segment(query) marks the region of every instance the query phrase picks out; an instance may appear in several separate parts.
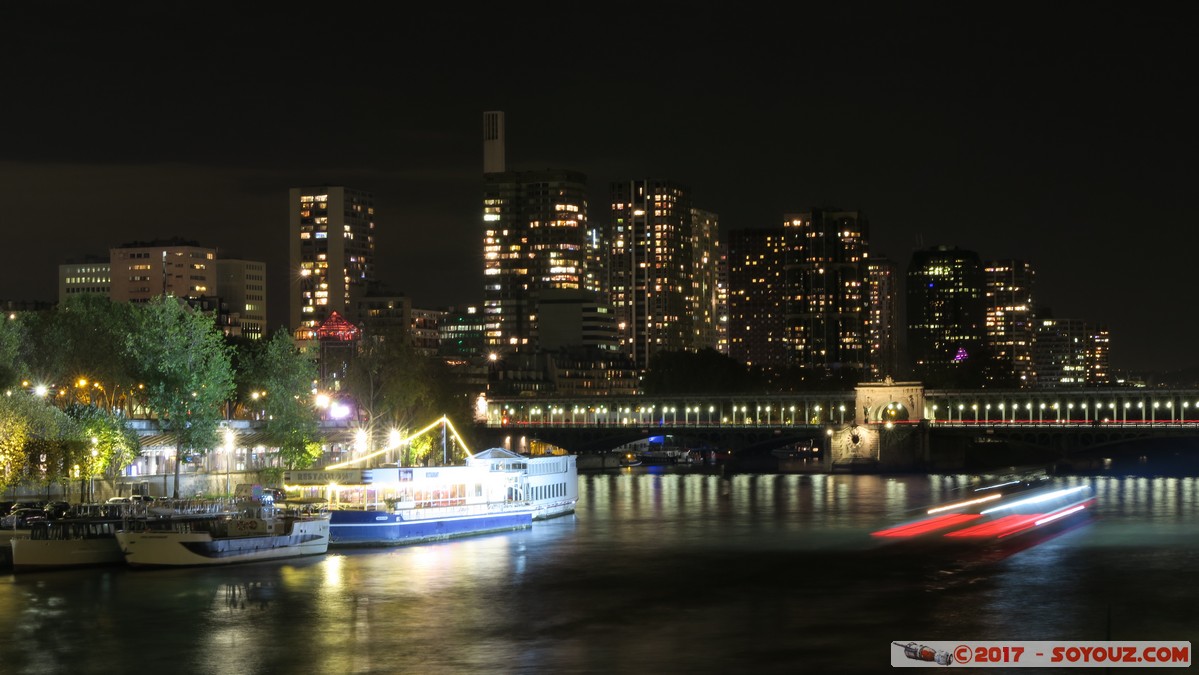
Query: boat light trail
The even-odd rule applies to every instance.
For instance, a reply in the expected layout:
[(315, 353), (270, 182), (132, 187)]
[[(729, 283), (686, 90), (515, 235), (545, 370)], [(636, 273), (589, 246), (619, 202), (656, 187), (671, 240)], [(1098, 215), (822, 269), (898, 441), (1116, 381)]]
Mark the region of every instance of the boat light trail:
[(944, 511), (950, 510), (995, 500), (1003, 497), (1002, 493), (996, 493), (975, 499), (946, 505), (928, 510), (927, 513), (930, 515)]

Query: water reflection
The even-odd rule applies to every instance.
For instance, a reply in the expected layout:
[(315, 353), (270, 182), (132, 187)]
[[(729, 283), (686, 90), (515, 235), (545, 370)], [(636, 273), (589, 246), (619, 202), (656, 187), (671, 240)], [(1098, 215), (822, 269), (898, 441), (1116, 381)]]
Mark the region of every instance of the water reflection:
[(966, 552), (902, 551), (873, 545), (870, 532), (961, 494), (977, 481), (970, 476), (733, 475), (630, 471), (581, 476), (578, 514), (511, 533), (397, 549), (334, 551), (320, 558), (211, 569), (132, 571), (117, 568), (0, 576), (0, 671), (18, 673), (95, 673), (163, 671), (177, 673), (374, 672), (728, 672), (753, 666), (756, 672), (811, 670), (877, 672), (889, 666), (887, 646), (894, 641), (947, 639), (984, 640), (1103, 639), (1108, 627), (1118, 639), (1190, 639), (1198, 626), (1192, 610), (1199, 594), (1180, 582), (1198, 565), (1196, 479), (1062, 478), (1059, 485), (1090, 485), (1098, 499), (1096, 522), (1017, 549)]

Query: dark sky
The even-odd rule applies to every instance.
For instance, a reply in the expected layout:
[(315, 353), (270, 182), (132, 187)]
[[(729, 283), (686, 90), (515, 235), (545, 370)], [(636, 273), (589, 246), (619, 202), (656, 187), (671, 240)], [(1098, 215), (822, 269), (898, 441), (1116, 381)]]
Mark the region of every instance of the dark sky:
[(779, 225), (783, 213), (821, 206), (861, 209), (870, 220), (873, 253), (894, 258), (903, 270), (919, 245), (956, 244), (989, 258), (1029, 258), (1038, 272), (1039, 296), (1059, 316), (1108, 323), (1117, 368), (1170, 368), (1199, 364), (1193, 350), (1199, 319), (1191, 306), (1196, 174), (1196, 61), (1188, 17), (1126, 9), (1099, 17), (1039, 7), (920, 7), (846, 3), (814, 12), (795, 4), (715, 3), (519, 3), (439, 10), (394, 3), (41, 3), (0, 9), (7, 36), (0, 44), (0, 214), (7, 243), (0, 251), (0, 299), (55, 299), (57, 264), (129, 241), (182, 236), (219, 249), (222, 256), (266, 260), (273, 320), (286, 320), (287, 188), (330, 183), (370, 190), (377, 196), (379, 274), (420, 306), (478, 303), (481, 296), (481, 117), (484, 110), (505, 110), (509, 167), (518, 169), (567, 168), (587, 173), (592, 189), (591, 218), (605, 222), (608, 182), (639, 177), (667, 178), (691, 187), (696, 204), (719, 214), (723, 230)]

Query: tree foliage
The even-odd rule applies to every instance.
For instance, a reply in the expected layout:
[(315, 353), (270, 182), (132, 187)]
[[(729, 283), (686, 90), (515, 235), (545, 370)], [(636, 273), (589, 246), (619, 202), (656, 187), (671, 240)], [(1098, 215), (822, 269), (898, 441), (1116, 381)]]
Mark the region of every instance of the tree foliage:
[(264, 431), (270, 442), (278, 446), (281, 459), (290, 468), (304, 468), (312, 465), (320, 454), (320, 446), (317, 441), (318, 419), (312, 398), (312, 386), (317, 377), (316, 366), (312, 359), (296, 348), (288, 332), (280, 328), (269, 341), (248, 346), (241, 351), (238, 391), (243, 403), (264, 413), (265, 421)]
[(184, 450), (203, 453), (217, 445), (217, 428), (225, 413), (225, 405), (235, 390), (229, 350), (212, 317), (195, 311), (173, 298), (161, 296), (142, 306), (137, 314), (136, 328), (128, 337), (126, 344), (140, 380), (145, 386), (146, 406), (158, 417), (161, 429), (174, 433), (176, 439), (175, 494), (179, 491), (179, 458)]
[(125, 346), (126, 338), (135, 327), (137, 308), (129, 303), (113, 302), (103, 296), (87, 294), (70, 298), (51, 311), (31, 314), (26, 317), (27, 335), (23, 352), (28, 375), (39, 382), (59, 385), (59, 403), (65, 407), (74, 403), (95, 404), (111, 409), (119, 406), (128, 410), (133, 404), (131, 397), (136, 390), (135, 375)]
[(23, 326), (21, 322), (8, 316), (2, 316), (0, 320), (0, 389), (7, 389), (17, 384), (20, 378), (20, 370), (21, 348), (23, 341)]
[(11, 396), (0, 396), (0, 488), (6, 488), (22, 481), (29, 481), (44, 484), (69, 478), (71, 467), (83, 457), (78, 425), (60, 410), (38, 398), (18, 392)]
[[(391, 429), (414, 431), (445, 414), (453, 419), (469, 420), (469, 401), (455, 394), (450, 384), (451, 380), (442, 361), (423, 355), (412, 343), (406, 330), (392, 328), (376, 334), (366, 334), (357, 354), (348, 367), (346, 379), (348, 393), (354, 397), (370, 437), (380, 439)], [(409, 454), (417, 452), (414, 447)]]

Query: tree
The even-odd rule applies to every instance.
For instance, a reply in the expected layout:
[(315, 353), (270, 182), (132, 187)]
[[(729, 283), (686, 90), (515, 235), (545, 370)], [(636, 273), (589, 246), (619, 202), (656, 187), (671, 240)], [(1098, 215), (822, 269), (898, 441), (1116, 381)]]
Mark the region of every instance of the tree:
[(469, 403), (456, 399), (449, 385), (450, 379), (441, 362), (423, 355), (412, 343), (406, 330), (391, 328), (373, 335), (364, 335), (362, 344), (347, 370), (346, 382), (348, 392), (354, 397), (361, 415), (365, 416), (366, 430), (369, 438), (378, 438), (389, 429), (413, 430), (451, 411), (464, 419)]
[(82, 464), (82, 478), (90, 478), (115, 475), (117, 471), (131, 463), (136, 459), (139, 448), (138, 434), (126, 425), (125, 418), (107, 409), (92, 405), (74, 404), (64, 411), (70, 418), (76, 421), (81, 439), (85, 447), (84, 464)]
[(39, 399), (22, 393), (11, 396), (0, 396), (0, 489), (5, 489), (27, 479), (45, 484), (52, 481), (69, 479), (71, 467), (81, 458), (79, 437), (77, 425), (61, 411)]
[(255, 398), (255, 407), (264, 411), (266, 421), (264, 432), (271, 443), (277, 445), (281, 459), (288, 468), (304, 468), (310, 466), (320, 455), (320, 446), (317, 441), (318, 419), (312, 400), (312, 386), (318, 375), (314, 361), (296, 348), (287, 330), (279, 329), (270, 340), (243, 348), (240, 362), (242, 366), (238, 373), (240, 395), (245, 398)]
[(20, 378), (19, 358), (22, 344), (23, 328), (21, 322), (10, 316), (2, 316), (0, 320), (0, 389), (6, 389), (16, 384)]
[(146, 406), (156, 415), (163, 430), (174, 434), (176, 441), (174, 497), (179, 495), (179, 460), (183, 451), (204, 452), (217, 445), (217, 428), (224, 417), (225, 405), (235, 390), (229, 350), (212, 317), (195, 311), (170, 296), (160, 296), (138, 308), (134, 333), (129, 335), (126, 345), (140, 379), (145, 386)]
[(58, 385), (62, 394), (57, 402), (65, 407), (74, 403), (94, 404), (111, 409), (121, 406), (128, 410), (132, 404), (130, 396), (136, 389), (131, 365), (124, 345), (127, 337), (134, 327), (135, 307), (128, 303), (113, 302), (103, 296), (87, 294), (70, 298), (53, 310), (28, 316), (24, 353), (29, 375), (39, 382)]

